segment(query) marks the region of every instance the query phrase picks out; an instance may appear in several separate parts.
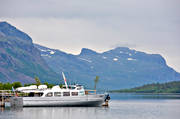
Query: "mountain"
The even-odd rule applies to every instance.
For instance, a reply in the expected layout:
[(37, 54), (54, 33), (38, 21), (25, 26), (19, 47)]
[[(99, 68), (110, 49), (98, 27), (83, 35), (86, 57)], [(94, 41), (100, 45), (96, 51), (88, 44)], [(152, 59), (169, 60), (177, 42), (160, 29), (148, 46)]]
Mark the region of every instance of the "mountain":
[(142, 52), (130, 49), (126, 47), (118, 47), (114, 49), (101, 53), (85, 48), (82, 49), (80, 55), (74, 55), (65, 53), (65, 52), (41, 46), (36, 44), (35, 47), (41, 51), (41, 55), (47, 63), (55, 72), (60, 73), (63, 71), (67, 75), (67, 79), (69, 83), (77, 82), (87, 86), (88, 87), (93, 87), (95, 75), (100, 77), (97, 87), (103, 89), (117, 89), (130, 88), (146, 84), (155, 83), (159, 82), (160, 83), (180, 80), (180, 74), (168, 66), (167, 65), (165, 59), (161, 55), (157, 54), (149, 54)]
[(59, 80), (62, 70), (65, 74), (69, 84), (76, 83), (82, 84), (91, 89), (94, 85), (94, 80), (96, 76), (100, 77), (97, 87), (101, 89), (114, 89), (131, 88), (136, 86), (140, 86), (146, 84), (155, 83), (159, 82), (160, 83), (172, 81), (176, 81), (180, 80), (180, 74), (168, 66), (167, 65), (165, 59), (161, 55), (157, 54), (149, 54), (142, 52), (130, 49), (126, 47), (118, 47), (114, 49), (101, 53), (85, 48), (82, 49), (80, 54), (76, 55), (68, 54), (62, 51), (48, 48), (43, 46), (38, 45), (33, 43), (32, 39), (25, 33), (19, 30), (6, 22), (0, 22), (0, 82), (12, 82), (19, 81), (23, 83), (30, 83), (34, 82), (34, 78), (35, 76), (39, 77), (42, 82), (57, 83), (63, 80)]
[(47, 64), (41, 56), (40, 51), (36, 48), (35, 48), (31, 38), (25, 33), (19, 30), (13, 26), (6, 22), (0, 22), (0, 82), (12, 82), (19, 81), (23, 83), (30, 83), (35, 82), (34, 79), (35, 76), (39, 77), (39, 78), (42, 82), (46, 82), (53, 83), (58, 82), (58, 76)]

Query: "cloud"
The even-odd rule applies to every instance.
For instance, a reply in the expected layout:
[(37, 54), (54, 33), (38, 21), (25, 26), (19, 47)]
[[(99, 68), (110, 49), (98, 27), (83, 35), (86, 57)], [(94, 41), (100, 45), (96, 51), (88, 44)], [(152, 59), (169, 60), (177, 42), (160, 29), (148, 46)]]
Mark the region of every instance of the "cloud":
[(147, 1), (143, 0), (66, 0), (68, 1), (59, 0), (0, 0), (0, 20), (5, 20), (30, 35), (35, 43), (38, 43), (45, 46), (62, 50), (71, 53), (78, 54), (83, 47), (90, 48), (102, 52), (117, 46), (124, 46), (151, 53), (155, 53), (162, 54), (166, 59), (169, 65), (180, 71), (180, 56), (178, 52), (180, 49), (179, 45), (180, 43), (180, 13), (179, 15), (180, 7), (180, 0), (151, 0)]
[(123, 18), (127, 17), (127, 18), (140, 16), (145, 17), (149, 17), (153, 16), (158, 17), (166, 17), (177, 16), (177, 12), (178, 12), (180, 8), (179, 7), (180, 1), (178, 0), (153, 0), (149, 1), (141, 0), (110, 0), (112, 1), (106, 0), (66, 0), (68, 1), (60, 0), (1, 0), (0, 3), (0, 16), (3, 17), (70, 17), (68, 18), (76, 17), (74, 18), (81, 17), (93, 18), (96, 17), (103, 17), (122, 16)]

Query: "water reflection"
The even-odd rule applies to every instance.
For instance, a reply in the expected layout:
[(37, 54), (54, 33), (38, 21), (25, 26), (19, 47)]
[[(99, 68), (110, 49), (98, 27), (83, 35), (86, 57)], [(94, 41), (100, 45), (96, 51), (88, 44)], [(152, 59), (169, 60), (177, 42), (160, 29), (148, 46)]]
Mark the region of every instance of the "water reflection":
[(3, 119), (9, 119), (8, 116), (11, 115), (10, 117), (15, 117), (15, 119), (38, 119), (44, 118), (42, 119), (52, 119), (50, 118), (57, 119), (80, 119), (78, 118), (86, 119), (99, 118), (99, 113), (104, 113), (108, 112), (109, 108), (101, 107), (32, 107), (30, 108), (4, 108), (2, 109), (0, 114), (4, 116), (1, 116), (0, 118)]
[(156, 99), (158, 98), (147, 100), (145, 97), (145, 99), (137, 97), (135, 99), (131, 94), (131, 96), (115, 94), (111, 95), (112, 99), (110, 102), (110, 106), (109, 108), (101, 107), (42, 107), (20, 108), (1, 108), (0, 113), (0, 119), (179, 119), (180, 115), (180, 99), (173, 99), (175, 98), (170, 99), (164, 98), (166, 99)]
[(147, 99), (149, 100), (154, 99), (152, 100), (160, 99), (164, 100), (169, 99), (180, 99), (180, 94), (145, 94), (131, 93), (112, 93), (110, 94), (111, 98), (115, 100), (115, 99), (118, 100), (135, 100), (138, 99), (136, 100), (144, 99), (142, 100)]
[[(93, 118), (97, 118), (97, 113), (99, 113), (99, 111), (103, 111), (102, 110), (106, 112), (107, 109), (108, 111), (108, 108), (103, 108), (89, 107), (85, 108), (87, 107), (54, 107), (50, 108), (24, 108), (23, 111), (24, 112), (27, 114), (28, 111), (28, 115), (23, 115), (26, 116), (33, 118), (42, 118), (42, 114), (47, 116), (43, 116), (44, 119), (48, 119), (52, 118), (54, 119), (58, 118), (62, 119), (60, 118), (67, 119), (78, 119), (80, 117), (83, 119), (89, 118), (87, 119)], [(31, 115), (35, 113), (36, 113), (36, 115)], [(21, 115), (16, 115), (19, 116), (23, 116)]]

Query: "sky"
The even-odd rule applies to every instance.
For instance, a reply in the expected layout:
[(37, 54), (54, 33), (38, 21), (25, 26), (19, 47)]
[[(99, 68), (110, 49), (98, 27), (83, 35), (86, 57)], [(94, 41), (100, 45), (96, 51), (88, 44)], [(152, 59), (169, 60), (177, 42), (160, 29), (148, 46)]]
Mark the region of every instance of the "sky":
[(6, 21), (26, 33), (32, 38), (33, 42), (51, 48), (74, 54), (79, 54), (82, 48), (88, 48), (99, 52), (103, 52), (118, 47), (128, 47), (140, 51), (153, 54), (161, 54), (166, 60), (168, 65), (180, 73), (180, 10), (180, 0), (0, 0), (0, 21)]

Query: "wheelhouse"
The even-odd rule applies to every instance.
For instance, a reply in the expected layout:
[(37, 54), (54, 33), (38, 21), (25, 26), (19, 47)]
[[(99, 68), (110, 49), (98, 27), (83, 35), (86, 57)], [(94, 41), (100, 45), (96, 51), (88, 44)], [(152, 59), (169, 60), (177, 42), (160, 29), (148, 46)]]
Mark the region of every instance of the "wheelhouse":
[(62, 97), (73, 96), (83, 96), (85, 95), (85, 91), (83, 86), (79, 85), (69, 85), (67, 89), (65, 89), (67, 88), (63, 86), (61, 89), (59, 86), (55, 86), (51, 89), (50, 90), (46, 90), (42, 93), (45, 93), (41, 96), (43, 97), (60, 97), (64, 96)]
[(30, 89), (30, 90), (28, 89), (20, 91), (26, 94), (26, 96), (31, 97), (63, 97), (74, 96), (72, 97), (77, 96), (83, 96), (85, 95), (85, 91), (83, 86), (79, 85), (69, 85), (67, 89), (65, 86), (62, 86), (61, 88), (57, 85), (58, 86), (54, 86), (50, 89), (46, 88), (48, 89)]

